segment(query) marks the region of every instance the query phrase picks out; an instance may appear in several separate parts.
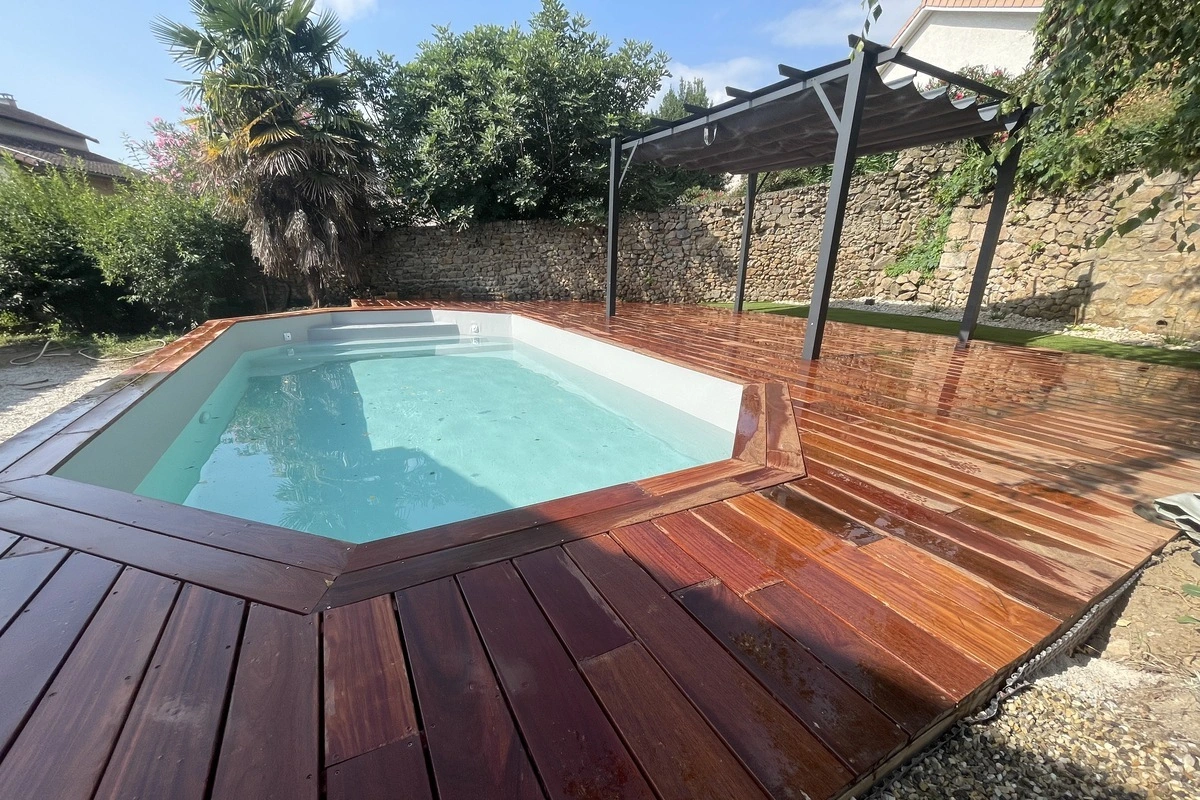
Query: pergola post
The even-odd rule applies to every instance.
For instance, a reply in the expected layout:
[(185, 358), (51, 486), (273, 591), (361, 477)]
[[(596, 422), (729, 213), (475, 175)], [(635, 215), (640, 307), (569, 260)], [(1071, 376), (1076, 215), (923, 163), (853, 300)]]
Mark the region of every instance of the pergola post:
[(862, 50), (857, 53), (848, 76), (844, 100), (837, 124), (838, 135), (811, 301), (803, 349), (803, 359), (814, 360), (819, 358), (838, 253), (850, 183), (853, 171), (867, 85), (865, 73), (876, 68), (877, 54), (870, 50)]
[(616, 312), (616, 295), (619, 235), (621, 160), (621, 140), (619, 136), (613, 136), (610, 141), (609, 185), (607, 225), (607, 271), (606, 294), (606, 317), (613, 317)]
[(744, 294), (753, 221), (754, 207), (757, 188), (757, 173), (749, 173), (746, 177), (746, 194), (740, 246), (738, 274), (734, 303), (734, 313), (742, 313), (744, 302)]
[(1015, 182), (1022, 143), (1019, 138), (997, 168), (997, 177), (991, 206), (980, 245), (974, 273), (958, 335), (958, 347), (965, 347), (974, 334), (1003, 222)]

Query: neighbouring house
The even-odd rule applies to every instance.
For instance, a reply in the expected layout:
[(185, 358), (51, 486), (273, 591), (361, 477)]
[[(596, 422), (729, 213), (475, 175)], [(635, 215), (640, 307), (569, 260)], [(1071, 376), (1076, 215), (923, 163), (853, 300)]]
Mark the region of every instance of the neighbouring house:
[(94, 138), (36, 114), (19, 108), (12, 94), (0, 93), (0, 153), (8, 153), (19, 163), (35, 171), (43, 170), (49, 167), (64, 167), (74, 163), (81, 163), (87, 174), (90, 183), (100, 192), (112, 192), (115, 182), (129, 177), (134, 171), (117, 161), (89, 151), (88, 141), (99, 142)]
[[(1013, 75), (1023, 72), (1030, 62), (1034, 47), (1036, 22), (1044, 6), (1043, 0), (923, 0), (894, 39), (893, 44), (912, 56), (952, 71), (958, 71), (969, 66), (982, 66), (1002, 69)], [(889, 81), (913, 74), (912, 70), (890, 62), (881, 69), (882, 78)]]

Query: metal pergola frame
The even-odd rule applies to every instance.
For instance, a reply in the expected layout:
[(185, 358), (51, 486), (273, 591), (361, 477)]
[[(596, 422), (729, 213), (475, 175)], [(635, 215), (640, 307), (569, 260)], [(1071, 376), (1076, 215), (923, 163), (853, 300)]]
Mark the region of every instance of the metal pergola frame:
[[(702, 128), (706, 145), (715, 123), (813, 90), (836, 132), (836, 143), (802, 357), (815, 361), (820, 354), (854, 164), (860, 152), (859, 144), (867, 87), (867, 72), (889, 61), (995, 100), (986, 107), (998, 111), (999, 102), (1009, 97), (1006, 92), (909, 56), (896, 47), (889, 48), (851, 35), (850, 44), (856, 56), (809, 72), (780, 64), (779, 70), (784, 80), (753, 92), (726, 87), (732, 100), (711, 108), (688, 107), (692, 115), (673, 122), (655, 120), (655, 128), (625, 137), (611, 138), (608, 205), (606, 313), (609, 318), (616, 314), (621, 183), (639, 147)], [(1021, 147), (1018, 139), (998, 166), (996, 184), (960, 328), (958, 346), (965, 347), (974, 333), (1001, 229), (1015, 179)], [(739, 252), (734, 312), (742, 314), (758, 174), (771, 168), (769, 164), (746, 173), (747, 186)], [(839, 114), (823, 86), (845, 78), (844, 96)], [(1027, 120), (1029, 109), (1023, 109), (1005, 125), (1014, 134)], [(788, 158), (804, 157), (797, 144), (796, 155), (783, 152), (776, 164), (788, 165)], [(907, 132), (892, 133), (897, 146), (886, 149), (903, 149)], [(747, 160), (767, 157), (746, 144)], [(738, 150), (725, 147), (726, 161)], [(622, 156), (628, 151), (628, 160), (622, 169)], [(975, 138), (986, 149), (986, 138)]]

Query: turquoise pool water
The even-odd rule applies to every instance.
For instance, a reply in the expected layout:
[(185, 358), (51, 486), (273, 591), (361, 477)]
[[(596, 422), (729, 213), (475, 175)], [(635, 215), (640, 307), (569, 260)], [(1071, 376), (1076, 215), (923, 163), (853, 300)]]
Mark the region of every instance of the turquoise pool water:
[(349, 541), (363, 542), (509, 509), (727, 458), (731, 447), (731, 434), (621, 385), (516, 341), (478, 338), (420, 344), (310, 345), (245, 352), (134, 490), (137, 494)]

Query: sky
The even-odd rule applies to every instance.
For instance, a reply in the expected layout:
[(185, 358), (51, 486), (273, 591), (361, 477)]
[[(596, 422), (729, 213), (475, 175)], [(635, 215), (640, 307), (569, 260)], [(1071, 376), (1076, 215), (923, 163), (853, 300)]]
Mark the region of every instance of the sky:
[[(178, 119), (182, 104), (176, 80), (188, 77), (150, 33), (149, 22), (157, 16), (191, 24), (188, 0), (117, 0), (103, 4), (90, 0), (0, 0), (0, 91), (14, 95), (18, 106), (99, 139), (90, 149), (113, 158), (126, 159), (124, 135), (145, 139), (152, 118)], [(670, 55), (672, 79), (702, 77), (714, 101), (725, 99), (724, 86), (753, 89), (779, 79), (778, 62), (809, 69), (847, 56), (846, 34), (859, 32), (865, 12), (859, 0), (734, 0), (565, 0), (569, 10), (591, 19), (593, 28), (617, 43), (625, 39), (646, 40)], [(337, 12), (347, 30), (345, 45), (362, 53), (389, 52), (404, 62), (410, 59), (437, 24), (460, 32), (481, 23), (524, 24), (540, 6), (539, 0), (424, 0), (317, 0), (319, 5)], [(916, 6), (919, 0), (882, 0), (884, 12), (869, 38), (888, 43)]]

